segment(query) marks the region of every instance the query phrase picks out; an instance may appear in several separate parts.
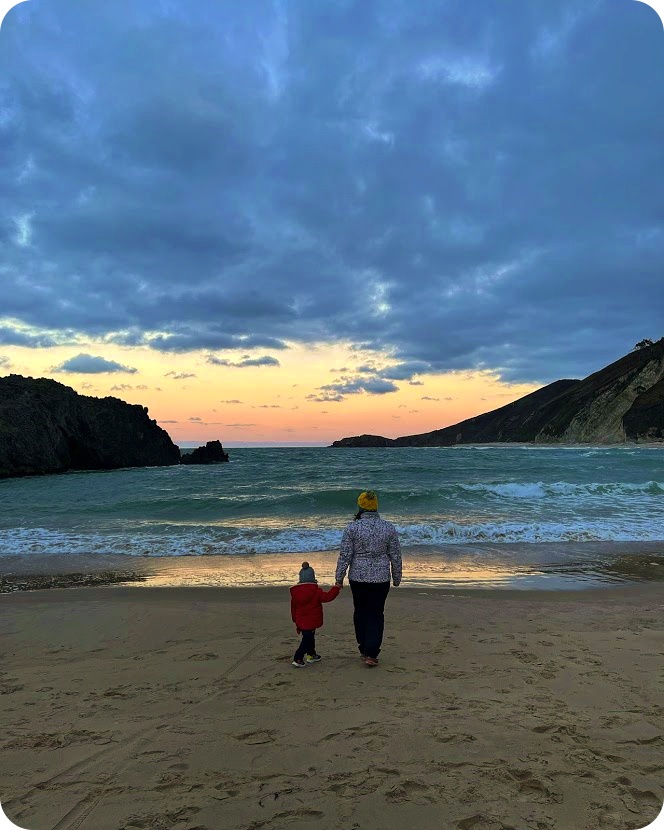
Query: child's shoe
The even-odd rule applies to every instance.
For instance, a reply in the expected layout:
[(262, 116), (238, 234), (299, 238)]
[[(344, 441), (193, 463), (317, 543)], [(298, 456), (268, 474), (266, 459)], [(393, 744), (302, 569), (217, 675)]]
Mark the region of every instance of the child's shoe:
[(319, 662), (322, 658), (320, 655), (316, 654), (314, 655), (307, 655), (306, 654), (305, 659), (307, 663), (312, 663)]
[(305, 667), (306, 667), (306, 663), (304, 660), (300, 661), (293, 660), (292, 663), (293, 666), (298, 668)]

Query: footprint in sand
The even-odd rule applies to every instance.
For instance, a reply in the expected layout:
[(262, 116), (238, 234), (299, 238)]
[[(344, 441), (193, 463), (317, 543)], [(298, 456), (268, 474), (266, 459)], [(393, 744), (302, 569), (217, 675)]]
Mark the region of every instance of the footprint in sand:
[(249, 825), (244, 825), (243, 830), (276, 830), (287, 825), (300, 826), (301, 822), (306, 821), (319, 820), (325, 817), (325, 813), (319, 811), (306, 808), (298, 808), (300, 809), (283, 811), (275, 814), (272, 818), (253, 822)]
[(526, 800), (530, 802), (541, 803), (560, 803), (563, 799), (562, 795), (551, 788), (538, 779), (532, 776), (531, 770), (508, 769), (510, 776), (516, 781), (520, 800)]
[(274, 730), (257, 730), (253, 731), (234, 735), (235, 739), (245, 744), (252, 745), (267, 744), (275, 741), (278, 733)]
[(174, 826), (188, 821), (193, 816), (200, 811), (201, 808), (195, 807), (185, 807), (176, 812), (164, 813), (145, 813), (132, 816), (129, 817), (125, 826), (128, 830), (131, 828), (138, 828), (148, 830), (169, 830)]
[(409, 802), (421, 805), (431, 804), (438, 800), (438, 794), (434, 789), (423, 783), (411, 779), (407, 779), (390, 788), (385, 795), (386, 800), (392, 803), (404, 803)]
[(205, 661), (219, 658), (219, 655), (212, 653), (199, 653), (191, 655), (186, 659), (197, 661)]
[(540, 659), (537, 654), (530, 652), (523, 651), (517, 650), (510, 650), (510, 654), (511, 654), (519, 660), (524, 663), (529, 664), (536, 663)]
[(434, 734), (434, 739), (441, 743), (452, 743), (473, 742), (478, 739), (472, 734)]
[(459, 821), (456, 826), (461, 830), (516, 830), (515, 826), (503, 823), (501, 820), (490, 816), (485, 816), (478, 814)]

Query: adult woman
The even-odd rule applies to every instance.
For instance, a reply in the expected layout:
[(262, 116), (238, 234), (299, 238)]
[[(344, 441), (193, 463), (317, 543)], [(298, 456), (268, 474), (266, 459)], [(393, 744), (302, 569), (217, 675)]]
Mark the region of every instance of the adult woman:
[(378, 513), (378, 501), (374, 490), (361, 493), (358, 499), (358, 512), (343, 534), (336, 572), (336, 584), (341, 588), (347, 569), (354, 603), (354, 625), (359, 651), (366, 665), (372, 667), (378, 665), (378, 655), (381, 649), (384, 627), (384, 605), (390, 589), (390, 576), (395, 587), (399, 585), (402, 577), (402, 564), (400, 544), (394, 525), (382, 519)]

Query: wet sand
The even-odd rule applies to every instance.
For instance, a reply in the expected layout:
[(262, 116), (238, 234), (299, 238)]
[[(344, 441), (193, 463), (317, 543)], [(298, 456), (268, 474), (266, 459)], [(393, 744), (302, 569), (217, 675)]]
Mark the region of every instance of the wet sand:
[(6, 814), (19, 826), (36, 830), (279, 830), (390, 830), (448, 828), (463, 830), (641, 828), (656, 818), (664, 798), (664, 587), (663, 583), (585, 591), (441, 590), (405, 586), (390, 592), (384, 652), (377, 670), (362, 666), (353, 641), (349, 590), (325, 608), (326, 624), (317, 642), (324, 661), (299, 671), (289, 665), (296, 642), (285, 588), (92, 587), (16, 593), (0, 598), (2, 637), (0, 795)]
[[(404, 548), (404, 582), (412, 586), (453, 589), (464, 588), (483, 588), (533, 590), (577, 590), (608, 585), (619, 585), (634, 581), (664, 581), (664, 542), (556, 542), (550, 543), (440, 545)], [(0, 593), (56, 587), (124, 582), (141, 582), (147, 587), (257, 587), (290, 585), (304, 558), (311, 562), (321, 579), (333, 579), (337, 558), (336, 552), (325, 552), (160, 557), (113, 554), (27, 555), (0, 557)]]

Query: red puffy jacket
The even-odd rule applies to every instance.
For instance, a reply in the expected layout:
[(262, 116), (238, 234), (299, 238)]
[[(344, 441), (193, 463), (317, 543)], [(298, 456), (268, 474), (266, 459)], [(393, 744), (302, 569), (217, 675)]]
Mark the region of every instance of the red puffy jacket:
[(316, 583), (301, 583), (290, 588), (291, 598), (291, 613), (293, 621), (299, 630), (313, 630), (319, 628), (323, 625), (323, 614), (322, 603), (330, 602), (338, 596), (340, 588), (335, 586), (328, 591), (323, 591)]

